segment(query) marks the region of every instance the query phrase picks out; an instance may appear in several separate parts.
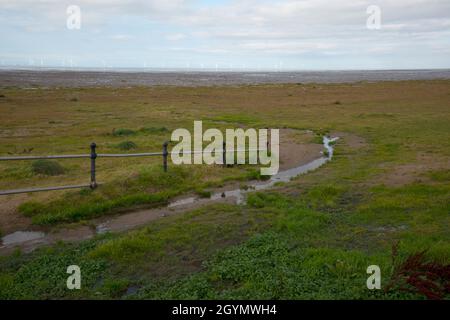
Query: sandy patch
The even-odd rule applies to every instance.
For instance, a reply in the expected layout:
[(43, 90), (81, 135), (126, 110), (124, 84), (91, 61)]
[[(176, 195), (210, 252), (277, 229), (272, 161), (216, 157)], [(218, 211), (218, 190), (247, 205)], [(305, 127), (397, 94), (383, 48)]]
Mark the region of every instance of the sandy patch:
[(375, 179), (374, 184), (383, 184), (389, 187), (397, 187), (414, 183), (432, 183), (431, 179), (428, 175), (431, 171), (450, 169), (450, 160), (434, 155), (419, 153), (414, 163), (403, 164), (394, 166), (386, 170), (388, 171)]
[(301, 131), (289, 129), (280, 129), (280, 170), (285, 170), (305, 164), (314, 160), (322, 156), (323, 146), (319, 144), (301, 142), (307, 140), (311, 141), (314, 136), (314, 134), (310, 132)]
[(0, 230), (2, 233), (2, 235), (8, 234), (18, 230), (26, 229), (30, 229), (31, 225), (31, 219), (23, 216), (23, 215), (18, 213), (17, 209), (20, 204), (27, 200), (28, 200), (28, 196), (24, 194), (19, 195), (0, 196)]
[(335, 131), (337, 132), (332, 132), (331, 135), (334, 136), (340, 137), (341, 141), (344, 141), (345, 144), (352, 149), (360, 149), (365, 147), (369, 145), (368, 144), (365, 139), (357, 135), (345, 132), (339, 132)]

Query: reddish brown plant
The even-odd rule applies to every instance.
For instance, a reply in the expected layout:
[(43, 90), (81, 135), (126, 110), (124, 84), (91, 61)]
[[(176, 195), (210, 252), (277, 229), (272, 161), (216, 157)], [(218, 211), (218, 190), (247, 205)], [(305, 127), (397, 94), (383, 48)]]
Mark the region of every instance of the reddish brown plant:
[(443, 299), (450, 294), (450, 265), (446, 265), (433, 261), (428, 261), (426, 257), (426, 251), (424, 251), (410, 255), (403, 263), (399, 264), (395, 263), (398, 253), (398, 244), (395, 244), (392, 251), (395, 268), (391, 279), (388, 285), (385, 289), (387, 291), (393, 290), (395, 288), (399, 290), (423, 295), (430, 299)]

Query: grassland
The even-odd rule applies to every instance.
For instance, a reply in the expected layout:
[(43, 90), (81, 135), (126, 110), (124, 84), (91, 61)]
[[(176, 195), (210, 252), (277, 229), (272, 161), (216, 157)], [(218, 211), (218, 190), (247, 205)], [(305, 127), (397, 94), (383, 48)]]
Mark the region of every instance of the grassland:
[[(241, 126), (307, 129), (320, 134), (329, 132), (342, 137), (337, 143), (334, 160), (317, 171), (298, 178), (269, 192), (251, 194), (245, 206), (218, 204), (198, 209), (192, 212), (159, 220), (141, 229), (122, 234), (106, 234), (80, 244), (63, 243), (28, 254), (18, 253), (0, 259), (0, 297), (5, 298), (268, 298), (273, 299), (348, 298), (377, 299), (424, 298), (423, 294), (399, 290), (404, 283), (397, 283), (389, 290), (371, 291), (366, 288), (366, 267), (375, 263), (381, 267), (383, 289), (401, 262), (417, 252), (426, 251), (425, 259), (448, 266), (450, 260), (450, 81), (412, 81), (323, 85), (313, 84), (194, 88), (161, 87), (141, 88), (44, 89), (28, 90), (7, 87), (1, 90), (0, 110), (1, 114), (0, 154), (86, 153), (90, 142), (95, 141), (103, 152), (118, 152), (120, 143), (131, 141), (137, 146), (133, 151), (158, 150), (174, 128), (191, 127), (194, 120), (203, 120), (207, 125), (221, 128)], [(105, 186), (93, 192), (87, 191), (29, 195), (2, 199), (2, 214), (8, 210), (30, 223), (47, 225), (86, 220), (113, 211), (160, 204), (177, 195), (195, 190), (200, 194), (206, 189), (221, 185), (227, 181), (255, 178), (254, 168), (182, 167), (174, 168), (164, 177), (158, 160), (105, 160), (99, 163), (99, 180), (105, 182)], [(62, 179), (68, 183), (84, 181), (88, 178), (88, 161), (69, 161), (63, 163), (64, 174), (57, 176), (34, 175), (30, 163), (0, 164), (0, 188), (60, 183)], [(66, 266), (78, 263), (83, 273), (83, 290), (73, 292), (65, 288)]]

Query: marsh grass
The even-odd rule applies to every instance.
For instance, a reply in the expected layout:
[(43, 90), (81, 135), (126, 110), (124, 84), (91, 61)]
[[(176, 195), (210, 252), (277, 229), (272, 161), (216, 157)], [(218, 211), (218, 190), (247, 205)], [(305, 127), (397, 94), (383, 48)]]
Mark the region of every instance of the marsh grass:
[(142, 127), (144, 128), (140, 128), (139, 131), (140, 132), (147, 134), (162, 134), (170, 132), (168, 131), (170, 130), (165, 127)]
[(429, 173), (428, 174), (431, 179), (438, 182), (450, 182), (450, 170), (436, 170)]
[(37, 160), (32, 162), (31, 165), (31, 169), (34, 174), (39, 175), (56, 176), (61, 175), (65, 173), (66, 169), (60, 165), (57, 161), (42, 159), (41, 160)]
[(121, 150), (128, 151), (134, 149), (138, 148), (137, 147), (136, 143), (135, 143), (132, 141), (124, 141), (116, 145), (117, 148)]
[(132, 130), (133, 129), (120, 128), (118, 129), (113, 129), (112, 134), (112, 135), (117, 137), (126, 136), (131, 136), (136, 135), (136, 131)]
[[(391, 253), (391, 246), (398, 243), (398, 264), (426, 249), (426, 261), (435, 261), (445, 266), (450, 263), (450, 232), (448, 168), (429, 171), (427, 161), (446, 163), (450, 156), (449, 106), (449, 81), (410, 82), (359, 84), (319, 85), (253, 86), (218, 88), (154, 88), (150, 94), (144, 87), (130, 90), (92, 89), (79, 92), (80, 104), (95, 106), (94, 111), (112, 115), (101, 121), (81, 122), (86, 131), (71, 129), (71, 108), (61, 118), (67, 129), (47, 127), (48, 116), (59, 111), (62, 97), (76, 94), (73, 89), (44, 91), (48, 109), (34, 109), (40, 103), (33, 93), (8, 88), (5, 94), (21, 108), (15, 109), (7, 124), (19, 128), (23, 120), (34, 112), (40, 115), (39, 129), (45, 128), (56, 137), (52, 147), (63, 152), (69, 146), (84, 151), (94, 137), (106, 145), (111, 137), (103, 135), (113, 127), (141, 128), (149, 125), (149, 120), (167, 128), (191, 128), (193, 120), (206, 119), (223, 129), (229, 126), (253, 125), (306, 128), (317, 131), (317, 142), (321, 144), (321, 137), (334, 131), (349, 133), (364, 138), (365, 146), (352, 146), (351, 136), (342, 138), (336, 147), (334, 160), (317, 170), (267, 192), (250, 193), (246, 206), (218, 204), (158, 220), (140, 229), (122, 234), (106, 234), (80, 244), (61, 244), (52, 248), (43, 248), (31, 254), (16, 254), (0, 258), (0, 298), (34, 298), (267, 299), (425, 299), (421, 292), (406, 292), (398, 289), (369, 291), (366, 286), (366, 267), (373, 264), (381, 266), (382, 279), (390, 279), (395, 269)], [(152, 206), (175, 195), (220, 186), (227, 182), (258, 178), (258, 170), (246, 167), (169, 167), (169, 174), (163, 174), (159, 163), (147, 160), (140, 162), (121, 162), (122, 171), (116, 162), (98, 162), (109, 178), (107, 184), (95, 191), (70, 192), (57, 199), (28, 203), (28, 214), (39, 223), (80, 220), (136, 206)], [(398, 165), (419, 164), (428, 180), (389, 187), (390, 173), (395, 173)], [(35, 146), (37, 154), (50, 151), (47, 139), (35, 135), (37, 128), (31, 128), (28, 138), (2, 138), (1, 150), (6, 153), (14, 144), (22, 147)], [(81, 291), (73, 292), (65, 289), (67, 264), (80, 264), (86, 278)], [(20, 164), (2, 165), (2, 184), (13, 184), (20, 180), (35, 179)], [(134, 135), (137, 145), (148, 150), (160, 149), (165, 133)], [(337, 100), (346, 102), (341, 105), (329, 104)], [(433, 160), (420, 160), (423, 153)]]
[(208, 190), (201, 189), (197, 189), (196, 191), (195, 189), (195, 193), (201, 198), (210, 198), (212, 194), (212, 192)]

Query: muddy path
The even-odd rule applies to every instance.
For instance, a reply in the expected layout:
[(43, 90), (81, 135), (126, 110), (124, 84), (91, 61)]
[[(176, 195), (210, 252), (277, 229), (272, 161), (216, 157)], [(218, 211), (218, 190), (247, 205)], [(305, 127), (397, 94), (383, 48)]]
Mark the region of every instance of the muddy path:
[[(283, 130), (280, 146), (280, 171), (270, 179), (266, 181), (247, 181), (245, 190), (240, 188), (236, 182), (219, 189), (212, 190), (211, 198), (202, 198), (187, 195), (172, 200), (167, 206), (160, 208), (135, 211), (119, 215), (103, 217), (89, 221), (89, 225), (78, 225), (66, 227), (59, 227), (52, 230), (39, 230), (34, 227), (15, 231), (5, 235), (0, 246), (0, 255), (9, 254), (19, 247), (23, 252), (30, 252), (41, 246), (51, 245), (60, 241), (69, 242), (74, 242), (86, 240), (107, 232), (122, 232), (143, 226), (157, 219), (184, 213), (209, 204), (220, 203), (245, 204), (247, 193), (270, 189), (280, 182), (287, 182), (295, 177), (313, 170), (317, 169), (328, 161), (332, 159), (333, 153), (332, 143), (336, 138), (323, 137), (323, 145), (308, 143), (299, 143), (293, 130)], [(323, 154), (324, 148), (329, 152)]]

